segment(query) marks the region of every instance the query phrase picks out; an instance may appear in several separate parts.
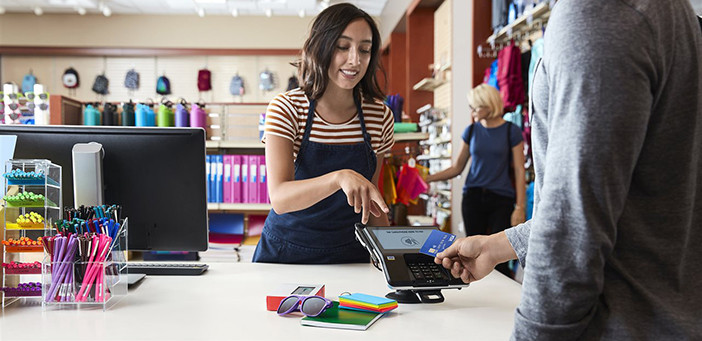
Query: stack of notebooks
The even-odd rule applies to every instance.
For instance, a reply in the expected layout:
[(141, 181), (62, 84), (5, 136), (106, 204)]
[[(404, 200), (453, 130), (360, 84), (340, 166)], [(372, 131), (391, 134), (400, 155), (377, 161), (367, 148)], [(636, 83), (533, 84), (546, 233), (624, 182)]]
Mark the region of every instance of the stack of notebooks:
[(365, 330), (388, 311), (397, 308), (397, 302), (389, 299), (362, 294), (352, 294), (339, 296), (339, 302), (334, 301), (332, 306), (317, 317), (305, 317), (301, 319), (301, 325), (331, 328)]
[(380, 313), (384, 313), (397, 308), (398, 305), (396, 301), (391, 299), (358, 293), (339, 296), (339, 304), (341, 309), (346, 309), (375, 312)]

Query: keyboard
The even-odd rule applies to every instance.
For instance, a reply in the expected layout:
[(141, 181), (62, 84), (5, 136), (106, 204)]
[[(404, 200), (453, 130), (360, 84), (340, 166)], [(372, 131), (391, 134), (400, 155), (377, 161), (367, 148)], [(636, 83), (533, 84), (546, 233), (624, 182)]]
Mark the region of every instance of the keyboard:
[(200, 275), (206, 271), (210, 267), (206, 264), (198, 263), (174, 263), (136, 262), (128, 262), (127, 265), (128, 273), (140, 273), (148, 275)]
[(405, 255), (405, 260), (413, 278), (413, 285), (418, 286), (448, 285), (449, 281), (452, 277), (442, 266), (435, 264), (433, 258), (420, 254), (415, 255)]

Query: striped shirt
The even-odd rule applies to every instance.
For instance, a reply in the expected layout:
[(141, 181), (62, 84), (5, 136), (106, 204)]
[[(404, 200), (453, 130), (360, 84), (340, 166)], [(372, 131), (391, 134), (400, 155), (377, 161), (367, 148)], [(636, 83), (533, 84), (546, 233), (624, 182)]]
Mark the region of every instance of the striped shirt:
[[(294, 157), (297, 157), (306, 126), (309, 104), (309, 100), (302, 90), (298, 88), (278, 95), (268, 104), (266, 115), (263, 143), (266, 135), (276, 135), (294, 142)], [(367, 131), (371, 137), (371, 145), (376, 154), (386, 153), (394, 145), (394, 120), (390, 109), (377, 99), (374, 103), (366, 102), (362, 103), (363, 115)], [(338, 124), (329, 123), (315, 113), (309, 140), (313, 142), (327, 144), (355, 144), (364, 142), (358, 114), (346, 122)]]

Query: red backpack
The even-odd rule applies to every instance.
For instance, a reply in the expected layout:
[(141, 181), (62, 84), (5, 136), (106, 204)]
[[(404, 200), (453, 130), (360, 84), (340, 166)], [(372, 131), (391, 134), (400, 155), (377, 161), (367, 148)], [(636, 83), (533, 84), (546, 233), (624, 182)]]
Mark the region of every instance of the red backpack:
[(513, 111), (518, 104), (523, 104), (525, 100), (524, 95), (524, 86), (522, 78), (521, 59), (521, 50), (512, 42), (510, 45), (502, 49), (498, 54), (498, 67), (497, 78), (501, 95), (504, 102), (505, 112)]
[(197, 84), (199, 92), (200, 91), (208, 91), (212, 89), (211, 82), (211, 72), (206, 69), (202, 69), (198, 71), (198, 79)]

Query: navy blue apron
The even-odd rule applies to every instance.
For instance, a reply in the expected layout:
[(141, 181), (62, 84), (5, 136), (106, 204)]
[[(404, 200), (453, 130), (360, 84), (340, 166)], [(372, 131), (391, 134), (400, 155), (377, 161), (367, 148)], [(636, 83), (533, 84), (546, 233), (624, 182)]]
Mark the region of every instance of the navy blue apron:
[[(369, 254), (354, 238), (354, 224), (361, 221), (361, 214), (354, 213), (354, 208), (348, 204), (347, 197), (341, 189), (332, 195), (305, 209), (280, 215), (271, 210), (265, 222), (263, 232), (253, 257), (254, 262), (311, 264), (352, 263), (369, 262)], [(363, 143), (348, 145), (332, 145), (313, 142), (309, 140), (314, 117), (316, 102), (310, 100), (307, 122), (300, 149), (295, 162), (295, 180), (309, 179), (342, 169), (352, 169), (371, 181), (376, 168), (376, 155), (372, 148), (370, 136), (366, 130), (360, 100), (356, 98), (355, 101), (364, 139)]]

